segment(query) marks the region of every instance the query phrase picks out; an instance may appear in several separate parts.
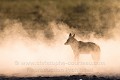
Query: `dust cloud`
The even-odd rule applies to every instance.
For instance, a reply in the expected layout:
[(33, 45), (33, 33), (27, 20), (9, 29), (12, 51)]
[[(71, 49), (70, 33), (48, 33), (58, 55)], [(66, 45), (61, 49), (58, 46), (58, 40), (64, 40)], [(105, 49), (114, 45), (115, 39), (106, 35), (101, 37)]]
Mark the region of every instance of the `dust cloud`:
[[(117, 27), (111, 31), (114, 35), (115, 37), (111, 39), (107, 40), (105, 40), (101, 38), (97, 39), (91, 34), (90, 40), (84, 39), (84, 41), (90, 41), (94, 42), (100, 46), (101, 50), (101, 55), (100, 62), (96, 65), (94, 64), (92, 60), (91, 55), (85, 54), (80, 56), (80, 58), (79, 63), (75, 63), (74, 60), (74, 55), (72, 50), (70, 46), (68, 46), (64, 45), (67, 39), (70, 32), (73, 33), (78, 32), (74, 29), (69, 28), (67, 24), (62, 23), (50, 22), (45, 30), (38, 30), (34, 33), (36, 38), (31, 38), (27, 31), (23, 28), (24, 25), (20, 22), (16, 20), (14, 21), (10, 20), (6, 20), (4, 23), (5, 28), (4, 29), (0, 34), (0, 65), (1, 65), (0, 69), (0, 73), (1, 75), (12, 76), (57, 76), (61, 75), (84, 74), (88, 74), (105, 75), (109, 74), (114, 75), (119, 75), (120, 73), (119, 69), (120, 65), (119, 59), (120, 55), (120, 41), (119, 37), (120, 29)], [(80, 34), (76, 34), (76, 39), (78, 40), (82, 40), (79, 35)]]

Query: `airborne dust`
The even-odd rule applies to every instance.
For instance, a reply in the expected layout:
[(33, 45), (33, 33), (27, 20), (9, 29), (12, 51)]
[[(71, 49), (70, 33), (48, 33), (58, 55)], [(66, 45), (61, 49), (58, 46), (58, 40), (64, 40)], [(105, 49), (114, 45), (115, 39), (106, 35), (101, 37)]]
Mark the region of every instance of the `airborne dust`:
[[(0, 74), (8, 76), (50, 76), (69, 75), (78, 74), (76, 75), (85, 74), (92, 75), (90, 74), (101, 75), (111, 75), (120, 76), (120, 70), (120, 33), (120, 5), (118, 0), (112, 1), (114, 0), (85, 0), (76, 0), (76, 2), (73, 0), (66, 1), (66, 4), (59, 4), (65, 2), (63, 0), (48, 0), (48, 2), (43, 2), (46, 0), (36, 0), (36, 2), (32, 1), (31, 3), (25, 2), (23, 0), (23, 3), (19, 0), (20, 4), (13, 2), (16, 0), (4, 1), (2, 0), (0, 10), (0, 66)], [(68, 38), (69, 33), (76, 34), (75, 38), (78, 40), (85, 41), (85, 42), (90, 41), (95, 43), (99, 45), (101, 49), (101, 55), (99, 63), (96, 66), (93, 62), (91, 55), (85, 54), (81, 55), (78, 63), (74, 63), (74, 55), (72, 50), (70, 46), (64, 45), (64, 44)], [(25, 4), (27, 6), (24, 8), (23, 8)], [(41, 25), (44, 23), (45, 25)], [(63, 2), (58, 2), (61, 1)]]

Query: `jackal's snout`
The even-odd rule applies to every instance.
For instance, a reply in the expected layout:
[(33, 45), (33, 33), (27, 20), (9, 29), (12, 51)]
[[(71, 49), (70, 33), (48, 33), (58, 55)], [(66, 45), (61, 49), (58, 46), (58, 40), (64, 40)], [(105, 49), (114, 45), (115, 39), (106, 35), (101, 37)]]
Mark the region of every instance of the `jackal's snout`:
[(67, 41), (66, 43), (65, 41), (64, 45), (68, 45)]

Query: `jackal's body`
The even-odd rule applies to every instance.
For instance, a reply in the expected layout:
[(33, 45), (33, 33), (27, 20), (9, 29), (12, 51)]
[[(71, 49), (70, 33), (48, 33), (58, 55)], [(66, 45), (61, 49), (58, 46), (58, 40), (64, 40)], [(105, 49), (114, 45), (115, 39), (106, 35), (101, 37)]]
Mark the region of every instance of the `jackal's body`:
[(96, 44), (92, 42), (88, 42), (78, 41), (73, 37), (76, 35), (71, 36), (71, 34), (70, 34), (68, 39), (66, 43), (64, 44), (68, 45), (66, 44), (70, 45), (74, 53), (75, 59), (79, 60), (77, 59), (79, 59), (79, 54), (91, 54), (92, 56), (92, 58), (93, 60), (98, 62), (100, 58), (100, 47)]

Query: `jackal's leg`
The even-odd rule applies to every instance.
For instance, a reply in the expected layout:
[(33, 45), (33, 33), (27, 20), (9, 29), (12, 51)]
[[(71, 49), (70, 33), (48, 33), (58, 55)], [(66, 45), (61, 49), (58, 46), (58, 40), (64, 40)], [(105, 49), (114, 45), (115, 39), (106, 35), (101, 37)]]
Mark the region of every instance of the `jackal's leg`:
[(79, 55), (74, 55), (74, 61), (77, 62), (79, 61)]
[(98, 52), (94, 52), (96, 53), (92, 53), (92, 57), (93, 61), (97, 63), (98, 61), (99, 63), (100, 57), (100, 53)]

